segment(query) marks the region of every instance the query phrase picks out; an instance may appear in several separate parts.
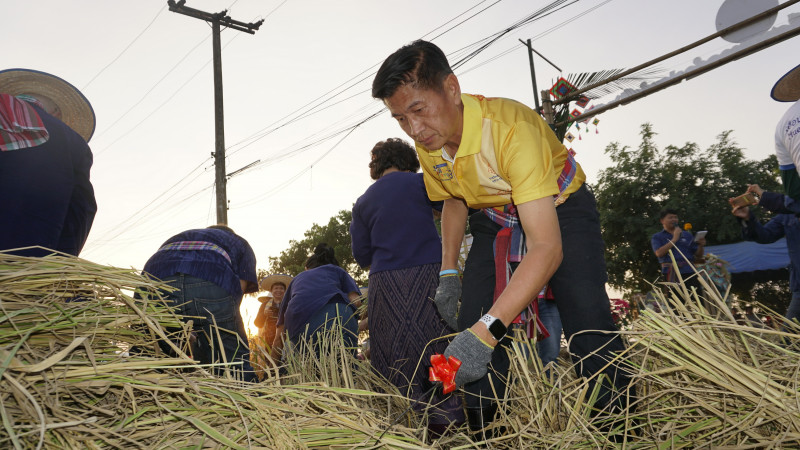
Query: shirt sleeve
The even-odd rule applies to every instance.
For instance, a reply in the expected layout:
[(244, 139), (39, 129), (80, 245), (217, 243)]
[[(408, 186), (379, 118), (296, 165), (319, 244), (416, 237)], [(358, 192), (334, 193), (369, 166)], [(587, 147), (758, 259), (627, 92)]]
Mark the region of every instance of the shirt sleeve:
[(429, 196), (425, 185), (424, 176), (421, 172), (418, 179), (418, 185), (414, 185), (419, 187), (422, 191), (423, 195), (424, 195), (426, 200), (431, 207), (433, 209), (441, 212), (443, 208), (443, 200), (435, 201), (431, 200)]
[(370, 234), (370, 230), (362, 218), (360, 211), (360, 203), (361, 199), (359, 199), (354, 206), (352, 212), (352, 220), (350, 225), (351, 245), (353, 256), (357, 263), (363, 268), (370, 267), (373, 253)]
[[(90, 171), (93, 164), (93, 156), (89, 146), (83, 138), (58, 120), (57, 126), (64, 129), (60, 130), (54, 129), (51, 133), (51, 139), (60, 139), (65, 152), (69, 152), (72, 165), (73, 186), (63, 226), (56, 249), (76, 256), (80, 253), (89, 235), (97, 209), (97, 205), (93, 188), (90, 178)], [(41, 116), (50, 131), (55, 119), (37, 107), (33, 107)]]
[(498, 156), (499, 162), (505, 172), (512, 191), (511, 196), (515, 204), (520, 204), (541, 198), (558, 194), (559, 190), (557, 180), (554, 174), (552, 151), (540, 123), (518, 122), (509, 133), (507, 146), (503, 148)]
[(663, 246), (667, 243), (667, 240), (665, 240), (666, 235), (665, 237), (664, 233), (659, 232), (659, 233), (654, 234), (651, 239), (651, 245), (652, 249), (654, 252)]
[(767, 244), (772, 243), (785, 236), (785, 226), (784, 221), (786, 217), (795, 217), (791, 215), (780, 215), (775, 217), (764, 225), (759, 222), (751, 211), (748, 221), (743, 223), (743, 235), (744, 239), (756, 242), (760, 244)]
[(294, 283), (290, 283), (289, 287), (285, 290), (284, 298), (280, 305), (278, 312), (278, 316), (276, 326), (280, 326), (284, 325), (284, 321), (287, 308), (292, 299), (292, 288), (294, 285)]
[(243, 238), (239, 237), (240, 243), (239, 254), (237, 266), (237, 275), (239, 279), (248, 282), (249, 287), (243, 294), (255, 292), (258, 290), (258, 286), (256, 267), (256, 259), (255, 254), (251, 246)]
[(349, 294), (351, 292), (356, 292), (361, 295), (360, 289), (354, 279), (343, 269), (339, 268), (340, 287), (342, 291)]

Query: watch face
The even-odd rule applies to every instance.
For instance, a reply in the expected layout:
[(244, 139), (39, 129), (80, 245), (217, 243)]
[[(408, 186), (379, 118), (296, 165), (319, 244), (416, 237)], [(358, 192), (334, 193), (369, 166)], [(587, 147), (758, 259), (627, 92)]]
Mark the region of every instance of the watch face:
[(507, 327), (499, 319), (495, 319), (488, 328), (488, 329), (495, 339), (499, 341), (505, 336), (507, 332)]

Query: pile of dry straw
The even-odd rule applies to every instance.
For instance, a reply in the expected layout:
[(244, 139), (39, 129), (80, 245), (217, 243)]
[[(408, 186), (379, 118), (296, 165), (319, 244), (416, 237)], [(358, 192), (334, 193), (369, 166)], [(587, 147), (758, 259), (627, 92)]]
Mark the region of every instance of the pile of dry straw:
[[(178, 358), (158, 354), (156, 340), (167, 338), (166, 329), (182, 326), (180, 319), (160, 304), (155, 284), (130, 271), (65, 257), (29, 258), (0, 254), (0, 417), (0, 445), (4, 448), (207, 448), (431, 448), (471, 448), (477, 446), (493, 448), (694, 448), (699, 446), (776, 448), (800, 446), (800, 328), (789, 323), (784, 331), (739, 325), (725, 311), (712, 315), (680, 283), (672, 290), (672, 307), (665, 313), (645, 312), (624, 335), (630, 344), (627, 354), (638, 394), (635, 402), (612, 429), (600, 432), (589, 419), (593, 394), (583, 379), (576, 378), (568, 358), (562, 358), (546, 378), (526, 342), (515, 343), (510, 394), (497, 424), (507, 428), (503, 435), (481, 443), (464, 430), (431, 443), (420, 420), (409, 413), (393, 424), (409, 403), (396, 390), (370, 372), (367, 364), (351, 359), (345, 350), (333, 348), (329, 357), (293, 360), (290, 372), (301, 375), (278, 376), (275, 370), (263, 384), (244, 384), (232, 378), (211, 378), (206, 367), (198, 367), (179, 347), (173, 349)], [(718, 296), (707, 300), (720, 308), (723, 304)], [(144, 351), (131, 356), (126, 350), (134, 346)]]

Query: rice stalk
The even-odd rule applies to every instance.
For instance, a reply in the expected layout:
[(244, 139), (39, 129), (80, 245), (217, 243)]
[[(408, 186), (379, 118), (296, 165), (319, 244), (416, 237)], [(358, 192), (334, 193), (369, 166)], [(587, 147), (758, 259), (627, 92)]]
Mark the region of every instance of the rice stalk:
[[(322, 336), (320, 354), (310, 351), (288, 352), (286, 366), (270, 368), (264, 383), (247, 384), (228, 377), (214, 378), (209, 370), (226, 362), (202, 366), (193, 361), (185, 351), (189, 327), (161, 299), (162, 284), (125, 269), (112, 268), (69, 257), (29, 258), (0, 254), (0, 444), (7, 448), (288, 448), (593, 448), (788, 448), (800, 446), (800, 325), (786, 322), (780, 330), (737, 324), (724, 302), (724, 295), (709, 288), (704, 295), (687, 289), (683, 282), (666, 285), (666, 292), (657, 294), (665, 307), (662, 312), (645, 311), (622, 336), (630, 343), (625, 354), (616, 357), (627, 362), (637, 394), (614, 421), (592, 419), (597, 389), (575, 374), (574, 364), (565, 350), (546, 375), (531, 341), (518, 335), (510, 349), (511, 365), (509, 388), (494, 425), (507, 431), (486, 441), (477, 441), (465, 426), (434, 442), (427, 441), (423, 417), (405, 412), (410, 400), (340, 344), (341, 336)], [(164, 355), (157, 342), (173, 339), (171, 356)], [(428, 362), (418, 360), (418, 370), (425, 370)]]

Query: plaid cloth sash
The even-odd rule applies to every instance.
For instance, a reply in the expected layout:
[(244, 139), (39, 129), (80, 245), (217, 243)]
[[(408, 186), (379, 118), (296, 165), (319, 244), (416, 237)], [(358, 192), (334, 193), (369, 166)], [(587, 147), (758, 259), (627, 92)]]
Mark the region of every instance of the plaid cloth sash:
[[(510, 262), (520, 262), (526, 250), (524, 236), (519, 225), (519, 219), (516, 214), (516, 208), (510, 203), (503, 212), (495, 208), (487, 208), (483, 210), (489, 218), (503, 227), (496, 236), (494, 243), (495, 279), (496, 279), (493, 302), (496, 302), (500, 295), (505, 289), (512, 274)], [(539, 318), (538, 311), (538, 297), (531, 302), (512, 323), (527, 324), (527, 332), (529, 339), (537, 335), (539, 340), (549, 337), (549, 333)], [(530, 323), (535, 319), (535, 332)]]
[[(482, 210), (492, 221), (504, 227), (498, 232), (494, 242), (495, 276), (496, 281), (493, 301), (497, 300), (506, 287), (511, 276), (511, 262), (520, 262), (526, 252), (525, 237), (522, 229), (519, 225), (519, 220), (516, 208), (513, 204), (507, 204), (502, 210), (497, 208), (486, 208)], [(536, 335), (539, 340), (547, 338), (550, 334), (539, 318), (538, 309), (538, 298), (531, 301), (531, 303), (512, 323), (526, 323), (529, 339)], [(575, 152), (569, 148), (564, 167), (558, 179), (559, 193), (553, 197), (556, 207), (566, 200), (565, 192), (573, 180), (577, 169), (577, 164), (574, 158)], [(545, 285), (538, 297), (543, 298), (549, 286)], [(534, 332), (533, 319), (535, 319), (535, 334)]]
[(39, 115), (28, 103), (33, 103), (41, 106), (38, 101), (31, 97), (23, 96), (17, 97), (7, 94), (0, 94), (0, 151), (7, 151), (18, 150), (38, 146), (48, 141), (49, 135)]
[(223, 249), (217, 245), (206, 241), (180, 241), (167, 244), (158, 249), (158, 251), (179, 250), (179, 251), (198, 250), (209, 250), (221, 254), (229, 263), (233, 263), (228, 253)]

